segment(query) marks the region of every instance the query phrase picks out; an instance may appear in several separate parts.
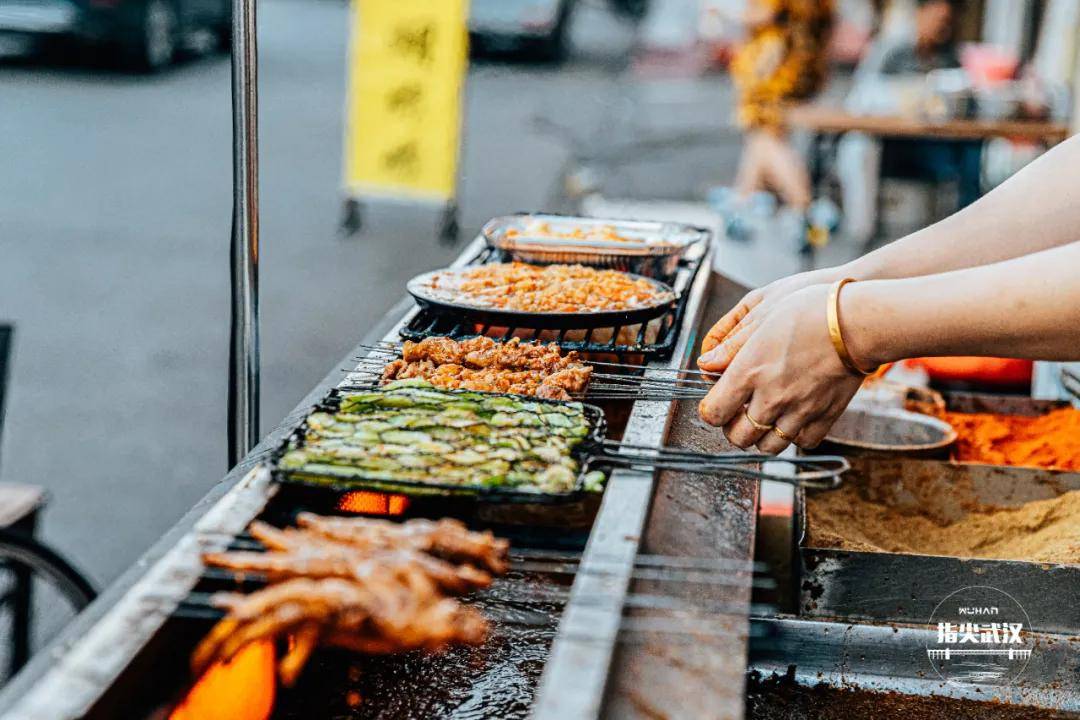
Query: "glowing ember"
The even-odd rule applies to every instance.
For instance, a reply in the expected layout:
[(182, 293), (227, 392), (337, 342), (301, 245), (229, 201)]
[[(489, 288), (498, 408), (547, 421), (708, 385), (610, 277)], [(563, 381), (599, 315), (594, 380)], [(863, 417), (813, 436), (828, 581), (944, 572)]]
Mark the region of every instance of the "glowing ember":
[(271, 714), (276, 694), (275, 651), (273, 642), (267, 641), (249, 642), (230, 662), (214, 664), (202, 675), (183, 700), (169, 716), (169, 720), (267, 720)]
[(409, 505), (409, 498), (403, 495), (382, 493), (369, 491), (351, 491), (342, 495), (337, 504), (337, 509), (341, 511), (359, 514), (393, 516), (402, 515), (407, 509)]

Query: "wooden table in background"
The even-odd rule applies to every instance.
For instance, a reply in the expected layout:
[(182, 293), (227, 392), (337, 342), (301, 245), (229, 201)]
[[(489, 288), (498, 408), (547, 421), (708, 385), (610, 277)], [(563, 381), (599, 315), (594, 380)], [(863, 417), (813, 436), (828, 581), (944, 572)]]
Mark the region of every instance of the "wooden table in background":
[(825, 175), (825, 166), (838, 138), (847, 132), (859, 132), (880, 138), (914, 140), (934, 140), (952, 142), (978, 142), (1000, 137), (1039, 143), (1049, 148), (1070, 136), (1069, 127), (1063, 123), (1034, 120), (1002, 120), (956, 119), (941, 122), (903, 116), (880, 116), (855, 114), (834, 106), (820, 105), (793, 106), (786, 112), (786, 121), (790, 127), (810, 132), (812, 137), (807, 161), (814, 195), (820, 194), (820, 187)]
[(786, 115), (787, 122), (790, 126), (823, 135), (835, 135), (856, 131), (880, 137), (919, 139), (960, 140), (985, 140), (1000, 137), (1037, 142), (1052, 146), (1066, 139), (1071, 134), (1066, 124), (1050, 121), (957, 119), (938, 122), (901, 116), (878, 116), (854, 114), (839, 108), (817, 105), (790, 108)]

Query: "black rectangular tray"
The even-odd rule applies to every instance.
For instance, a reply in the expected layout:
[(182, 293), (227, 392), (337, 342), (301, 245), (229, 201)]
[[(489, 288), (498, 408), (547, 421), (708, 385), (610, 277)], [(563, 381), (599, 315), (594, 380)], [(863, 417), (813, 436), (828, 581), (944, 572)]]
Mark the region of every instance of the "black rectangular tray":
[[(391, 479), (356, 468), (354, 474), (344, 475), (285, 469), (278, 466), (278, 461), (289, 449), (302, 446), (307, 430), (307, 418), (278, 446), (272, 455), (272, 475), (279, 483), (301, 485), (339, 492), (358, 490), (369, 490), (415, 496), (467, 496), (482, 502), (544, 504), (577, 502), (586, 492), (583, 481), (590, 470), (590, 452), (600, 445), (605, 438), (607, 427), (603, 412), (600, 408), (587, 404), (581, 404), (590, 429), (589, 435), (574, 449), (573, 455), (580, 465), (575, 488), (565, 493), (549, 493), (516, 489), (512, 487), (493, 487), (477, 485), (457, 485), (407, 480)], [(342, 391), (334, 389), (309, 412), (336, 412), (340, 409), (340, 397), (354, 391)], [(535, 398), (526, 398), (531, 402), (550, 404), (565, 404), (558, 401)], [(444, 391), (453, 393), (476, 394), (470, 391)], [(495, 394), (481, 393), (487, 395), (499, 397)], [(520, 400), (520, 396), (508, 396)]]

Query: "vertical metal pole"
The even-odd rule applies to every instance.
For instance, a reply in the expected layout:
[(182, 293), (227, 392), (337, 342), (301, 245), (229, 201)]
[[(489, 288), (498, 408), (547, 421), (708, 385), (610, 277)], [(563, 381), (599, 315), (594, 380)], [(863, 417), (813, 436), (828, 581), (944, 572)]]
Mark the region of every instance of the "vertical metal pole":
[(228, 430), (230, 467), (235, 466), (259, 440), (259, 375), (260, 371), (258, 301), (259, 218), (258, 210), (257, 55), (256, 0), (233, 0), (232, 71), (233, 145), (233, 211), (231, 245), (231, 307)]

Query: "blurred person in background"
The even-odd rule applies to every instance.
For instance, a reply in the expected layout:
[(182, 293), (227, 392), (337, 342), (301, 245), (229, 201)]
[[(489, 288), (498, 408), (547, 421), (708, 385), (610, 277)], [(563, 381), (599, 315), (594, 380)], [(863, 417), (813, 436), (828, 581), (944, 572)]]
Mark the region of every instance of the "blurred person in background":
[(888, 75), (909, 74), (925, 74), (934, 70), (961, 67), (955, 40), (955, 29), (958, 1), (954, 0), (917, 0), (914, 18), (914, 34), (910, 37), (895, 38), (887, 42), (879, 55), (868, 57), (863, 73)]
[[(980, 197), (981, 142), (969, 142), (889, 139), (883, 143), (881, 172), (886, 176), (925, 178), (938, 182), (954, 180), (958, 183), (958, 206), (962, 209)], [(958, 0), (918, 0), (915, 16), (915, 35), (913, 39), (896, 43), (882, 52), (879, 68), (870, 67), (870, 75), (891, 76), (916, 74), (923, 75), (936, 70), (954, 69), (962, 67), (955, 40), (955, 28)]]
[(834, 0), (749, 0), (742, 15), (747, 37), (736, 51), (731, 64), (731, 74), (738, 92), (737, 121), (746, 134), (732, 195), (724, 201), (730, 236), (739, 237), (746, 234), (742, 213), (753, 194), (774, 191), (782, 203), (796, 213), (800, 220), (797, 239), (801, 247), (827, 238), (827, 229), (811, 226), (806, 217), (812, 200), (810, 179), (804, 159), (790, 144), (784, 121), (785, 108), (792, 104), (806, 101), (823, 89), (828, 73), (828, 48), (834, 17)]
[[(930, 181), (936, 183), (956, 181), (959, 209), (975, 201), (981, 194), (982, 143), (978, 141), (948, 141), (925, 139), (887, 139), (879, 141), (857, 133), (849, 133), (841, 141), (838, 151), (838, 170), (847, 230), (859, 242), (868, 242), (876, 230), (877, 216), (876, 200), (880, 176)], [(959, 0), (916, 0), (913, 21), (908, 31), (880, 38), (856, 70), (854, 86), (844, 104), (853, 112), (865, 114), (903, 114), (903, 94), (912, 87), (925, 88), (925, 76), (933, 71), (959, 69), (961, 65), (955, 38)]]

